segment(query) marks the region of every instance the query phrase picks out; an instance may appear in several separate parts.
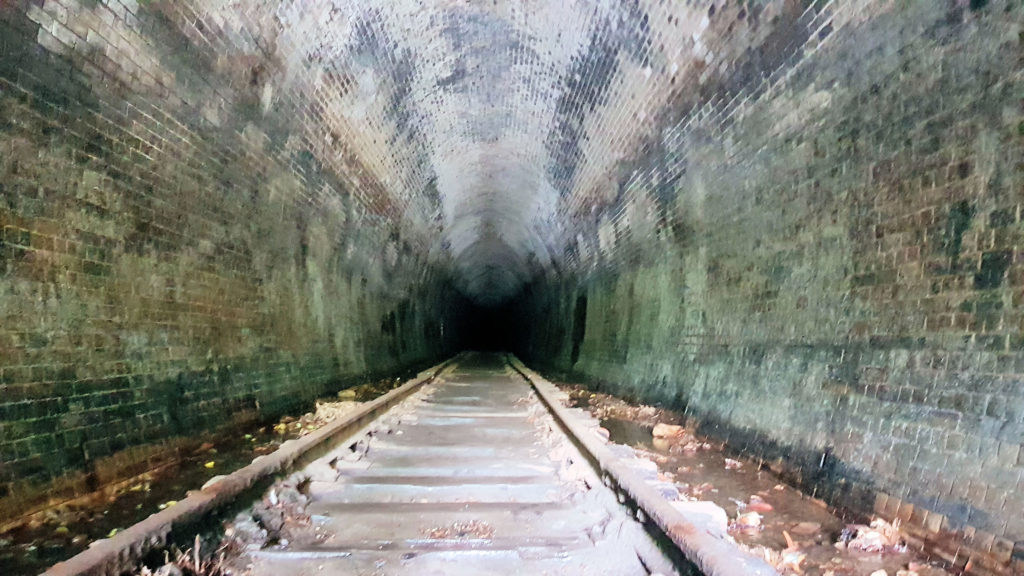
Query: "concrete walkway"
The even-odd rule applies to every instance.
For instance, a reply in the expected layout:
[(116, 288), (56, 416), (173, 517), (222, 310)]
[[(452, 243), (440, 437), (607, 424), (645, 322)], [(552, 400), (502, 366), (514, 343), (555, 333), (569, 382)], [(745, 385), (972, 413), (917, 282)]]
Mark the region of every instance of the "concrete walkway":
[(290, 576), (303, 574), (404, 575), (626, 575), (674, 572), (639, 525), (600, 482), (533, 394), (531, 388), (496, 356), (469, 356), (435, 383), (429, 384), (370, 426), (360, 440), (343, 445), (307, 468), (309, 504), (307, 510), (322, 537), (317, 541), (270, 548), (250, 554), (255, 576)]

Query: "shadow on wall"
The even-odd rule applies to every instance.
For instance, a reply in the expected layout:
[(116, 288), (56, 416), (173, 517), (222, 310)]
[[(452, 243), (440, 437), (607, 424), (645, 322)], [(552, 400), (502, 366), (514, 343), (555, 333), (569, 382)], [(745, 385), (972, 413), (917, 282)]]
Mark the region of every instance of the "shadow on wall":
[(585, 294), (580, 294), (576, 300), (573, 319), (572, 348), (570, 360), (573, 366), (578, 362), (580, 355), (580, 349), (585, 336), (586, 326), (587, 298)]

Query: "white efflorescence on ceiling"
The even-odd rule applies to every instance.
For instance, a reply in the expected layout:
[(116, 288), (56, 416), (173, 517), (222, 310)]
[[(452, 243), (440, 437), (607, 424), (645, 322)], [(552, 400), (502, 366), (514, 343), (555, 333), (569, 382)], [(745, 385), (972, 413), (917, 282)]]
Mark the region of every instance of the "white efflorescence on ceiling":
[(757, 15), (767, 21), (773, 3), (748, 11), (742, 3), (672, 2), (661, 0), (297, 0), (278, 2), (251, 0), (190, 1), (177, 4), (173, 16), (193, 42), (215, 44), (231, 66), (244, 61), (239, 54), (261, 62), (259, 101), (266, 115), (286, 104), (318, 161), (334, 173), (367, 212), (395, 225), (401, 240), (428, 253), (432, 265), (449, 267), (457, 288), (480, 304), (496, 304), (511, 298), (535, 278), (598, 262), (623, 235), (656, 233), (675, 209), (673, 186), (684, 168), (681, 155), (672, 150), (673, 133), (708, 92), (706, 84), (731, 73), (728, 65), (768, 32), (751, 24)]

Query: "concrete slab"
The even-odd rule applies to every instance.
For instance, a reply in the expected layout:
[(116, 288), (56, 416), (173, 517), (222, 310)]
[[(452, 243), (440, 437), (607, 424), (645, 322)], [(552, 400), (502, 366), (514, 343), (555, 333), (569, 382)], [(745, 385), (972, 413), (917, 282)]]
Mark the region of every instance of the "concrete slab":
[(441, 502), (557, 502), (564, 494), (567, 489), (563, 484), (549, 482), (542, 484), (473, 484), (467, 483), (442, 486), (429, 486), (414, 484), (368, 484), (311, 482), (309, 488), (313, 503), (324, 502), (343, 502), (347, 503), (372, 502), (414, 502), (418, 501)]
[(410, 506), (394, 507), (380, 506), (362, 510), (349, 506), (332, 506), (318, 507), (313, 519), (322, 532), (332, 534), (340, 540), (373, 539), (412, 539), (421, 538), (449, 526), (468, 526), (486, 516), (486, 526), (496, 538), (507, 538), (513, 535), (521, 535), (536, 538), (589, 534), (609, 520), (609, 514), (602, 510), (573, 510), (573, 506), (536, 505), (531, 507), (485, 506), (471, 504), (467, 506), (441, 508), (435, 505), (422, 507)]
[(490, 576), (508, 576), (512, 574), (558, 576), (623, 576), (631, 574), (649, 574), (636, 556), (626, 559), (615, 551), (600, 551), (593, 549), (538, 558), (534, 551), (503, 550), (447, 551), (423, 551), (398, 554), (379, 552), (351, 552), (344, 556), (328, 556), (306, 557), (300, 554), (285, 554), (261, 553), (251, 576), (321, 576), (325, 574), (370, 576), (450, 576), (455, 575)]

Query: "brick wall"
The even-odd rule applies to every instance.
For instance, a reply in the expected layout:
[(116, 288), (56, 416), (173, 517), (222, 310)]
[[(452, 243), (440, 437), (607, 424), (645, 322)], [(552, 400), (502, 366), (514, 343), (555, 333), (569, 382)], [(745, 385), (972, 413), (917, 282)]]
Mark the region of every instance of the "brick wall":
[[(772, 458), (782, 456), (807, 489), (835, 502), (871, 510), (880, 491), (914, 520), (974, 532), (976, 542), (1008, 560), (1014, 541), (1024, 540), (1024, 306), (1024, 100), (1024, 13), (1019, 2), (816, 2), (752, 28), (743, 3), (712, 12), (710, 27), (723, 43), (759, 35), (756, 47), (736, 56), (716, 51), (714, 74), (679, 79), (696, 88), (683, 114), (654, 116), (648, 140), (622, 162), (602, 164), (615, 198), (593, 203), (577, 178), (566, 217), (581, 222), (567, 251), (573, 264), (561, 278), (533, 282), (520, 302), (521, 316), (530, 318), (520, 350), (533, 362), (601, 382), (614, 391), (674, 405), (699, 418), (709, 432), (730, 440), (735, 448)], [(591, 137), (614, 141), (614, 133)]]
[(1021, 486), (1024, 415), (1021, 293), (1022, 10), (1014, 0), (755, 0), (691, 3), (660, 1), (514, 3), (293, 0), (7, 0), (0, 7), (0, 499), (20, 503), (55, 479), (80, 490), (105, 459), (146, 460), (149, 446), (223, 421), (223, 414), (271, 414), (353, 376), (434, 359), (453, 344), (459, 300), (448, 281), (479, 303), (498, 303), (527, 283), (517, 316), (530, 331), (522, 349), (533, 361), (605, 381), (617, 390), (681, 406), (740, 449), (785, 458), (811, 491), (863, 507), (911, 504), (930, 525), (970, 526), (990, 548), (1023, 538)]
[(429, 260), (416, 228), (401, 218), (396, 191), (386, 189), (366, 163), (374, 156), (346, 157), (323, 145), (326, 126), (306, 102), (302, 74), (265, 50), (272, 32), (240, 21), (261, 13), (240, 11), (235, 21), (194, 12), (186, 3), (48, 0), (0, 2), (0, 518), (9, 518), (48, 495), (58, 497), (86, 490), (123, 472), (138, 471), (175, 438), (283, 412), (360, 376), (422, 365), (452, 351), (452, 305), (445, 270)]

